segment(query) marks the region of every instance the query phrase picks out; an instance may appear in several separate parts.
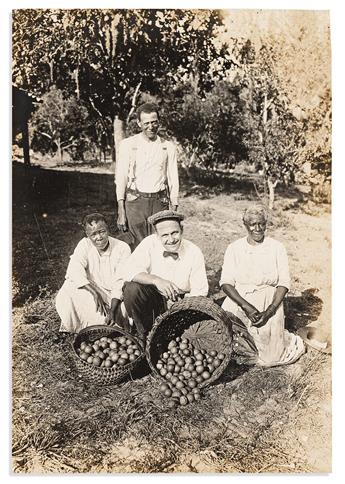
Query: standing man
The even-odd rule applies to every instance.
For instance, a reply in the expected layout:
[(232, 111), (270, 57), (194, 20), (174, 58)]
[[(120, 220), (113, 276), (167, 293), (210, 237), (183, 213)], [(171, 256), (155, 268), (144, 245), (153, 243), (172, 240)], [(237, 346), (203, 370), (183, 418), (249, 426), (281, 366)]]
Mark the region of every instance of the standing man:
[(183, 215), (175, 211), (165, 210), (152, 215), (149, 219), (154, 228), (155, 233), (145, 238), (138, 246), (127, 261), (124, 276), (126, 282), (123, 290), (124, 304), (128, 315), (136, 327), (139, 337), (144, 341), (152, 326), (156, 316), (164, 312), (169, 305), (184, 296), (207, 296), (208, 290), (208, 284), (205, 266), (204, 257), (199, 247), (190, 241), (183, 238), (183, 229), (182, 225)]
[(117, 224), (119, 229), (123, 231), (129, 231), (133, 240), (131, 245), (133, 250), (147, 235), (152, 234), (152, 228), (148, 222), (148, 217), (159, 211), (171, 208), (177, 211), (179, 186), (176, 147), (172, 142), (165, 140), (158, 136), (159, 124), (158, 107), (152, 103), (145, 103), (137, 109), (137, 122), (142, 132), (121, 141), (119, 148), (119, 157), (116, 165), (115, 176), (116, 190), (118, 205), (118, 215)]

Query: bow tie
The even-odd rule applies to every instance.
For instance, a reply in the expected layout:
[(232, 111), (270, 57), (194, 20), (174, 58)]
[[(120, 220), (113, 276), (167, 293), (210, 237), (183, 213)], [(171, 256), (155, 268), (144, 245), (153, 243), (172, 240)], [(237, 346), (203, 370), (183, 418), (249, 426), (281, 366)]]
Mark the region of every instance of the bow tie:
[(177, 260), (179, 256), (178, 252), (174, 252), (164, 251), (163, 253), (163, 257), (171, 257), (175, 260)]

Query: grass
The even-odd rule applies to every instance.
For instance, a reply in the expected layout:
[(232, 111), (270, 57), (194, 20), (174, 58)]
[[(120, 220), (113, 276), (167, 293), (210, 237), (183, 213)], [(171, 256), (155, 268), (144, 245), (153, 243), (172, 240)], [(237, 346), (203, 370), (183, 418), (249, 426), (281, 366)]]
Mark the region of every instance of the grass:
[[(296, 363), (288, 367), (267, 368), (243, 367), (231, 363), (221, 378), (204, 392), (202, 400), (176, 409), (169, 409), (165, 398), (159, 392), (159, 384), (150, 372), (114, 387), (94, 387), (82, 379), (75, 369), (68, 341), (61, 341), (58, 335), (59, 319), (54, 306), (55, 293), (62, 284), (69, 256), (82, 235), (78, 222), (88, 208), (77, 202), (66, 209), (62, 200), (36, 199), (34, 204), (15, 198), (13, 211), (14, 299), (13, 324), (13, 469), (15, 473), (183, 472), (284, 473), (323, 472), (330, 469), (330, 415), (323, 408), (330, 400), (331, 357), (311, 349)], [(289, 252), (293, 286), (287, 302), (287, 324), (294, 330), (320, 318), (329, 326), (329, 313), (323, 313), (329, 295), (330, 273), (329, 214), (306, 214), (297, 206), (291, 207), (291, 198), (279, 197), (269, 230), (271, 235), (284, 242)], [(223, 297), (218, 284), (224, 251), (228, 243), (243, 235), (241, 214), (249, 199), (240, 192), (208, 196), (189, 193), (186, 188), (180, 207), (186, 217), (185, 236), (198, 244), (205, 254), (211, 294), (214, 299)], [(113, 209), (110, 204), (98, 207), (111, 221), (111, 229), (115, 234)]]

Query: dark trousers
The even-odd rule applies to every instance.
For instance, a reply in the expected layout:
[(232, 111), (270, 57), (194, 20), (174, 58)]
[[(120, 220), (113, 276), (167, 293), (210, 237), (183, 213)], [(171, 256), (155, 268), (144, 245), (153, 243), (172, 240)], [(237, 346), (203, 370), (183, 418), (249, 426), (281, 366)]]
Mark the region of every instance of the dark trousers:
[(147, 218), (155, 213), (169, 208), (169, 203), (166, 196), (157, 199), (151, 198), (145, 198), (140, 196), (135, 200), (129, 201), (125, 200), (125, 207), (128, 223), (128, 229), (132, 238), (131, 249), (134, 250), (139, 243), (147, 236), (152, 234), (153, 229), (150, 223), (148, 223)]
[(133, 319), (139, 339), (145, 340), (148, 333), (152, 327), (156, 317), (167, 309), (165, 298), (153, 286), (140, 284), (135, 282), (128, 282), (124, 284), (123, 292), (124, 302), (128, 315)]

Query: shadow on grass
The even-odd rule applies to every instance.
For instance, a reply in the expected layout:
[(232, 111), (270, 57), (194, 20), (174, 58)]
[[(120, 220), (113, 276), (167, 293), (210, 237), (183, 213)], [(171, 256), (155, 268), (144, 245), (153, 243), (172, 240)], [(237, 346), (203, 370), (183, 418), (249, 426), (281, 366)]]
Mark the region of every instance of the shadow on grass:
[(317, 320), (321, 312), (323, 304), (322, 300), (316, 295), (317, 289), (313, 288), (302, 291), (301, 296), (287, 296), (284, 301), (285, 319), (285, 324), (287, 329), (294, 332), (301, 328), (306, 326), (313, 321)]

